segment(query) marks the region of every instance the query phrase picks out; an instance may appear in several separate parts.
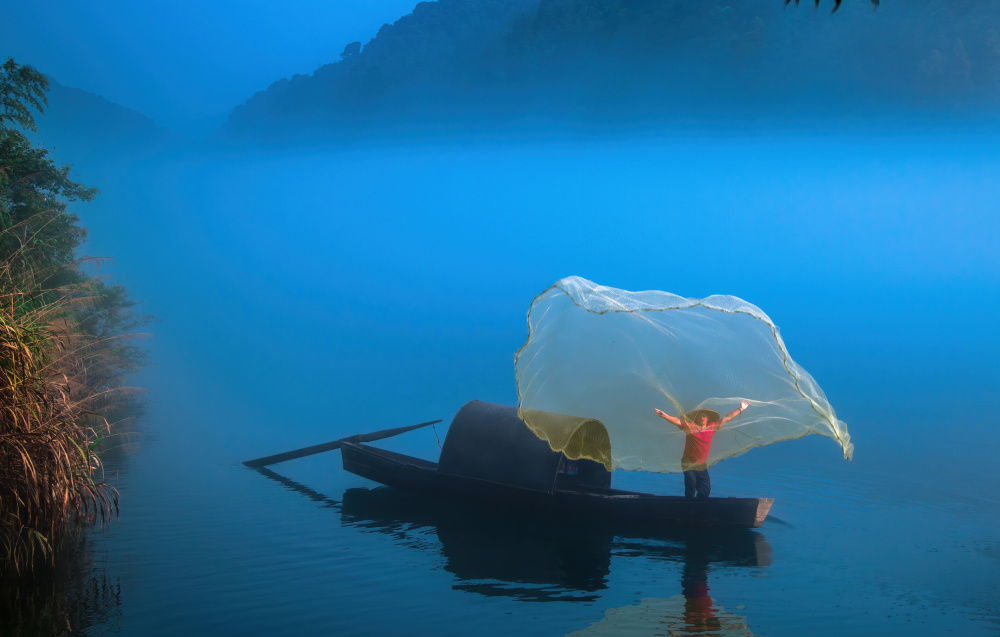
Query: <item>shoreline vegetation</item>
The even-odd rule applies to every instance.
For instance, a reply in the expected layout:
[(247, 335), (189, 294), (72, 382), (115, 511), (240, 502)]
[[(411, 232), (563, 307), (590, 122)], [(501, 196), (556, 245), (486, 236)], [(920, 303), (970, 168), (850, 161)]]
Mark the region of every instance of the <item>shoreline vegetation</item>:
[(46, 149), (33, 145), (24, 133), (36, 131), (34, 114), (44, 114), (48, 81), (39, 71), (9, 59), (0, 68), (0, 552), (0, 583), (45, 579), (72, 550), (82, 528), (108, 522), (118, 514), (119, 492), (105, 479), (99, 452), (112, 434), (112, 420), (142, 392), (125, 384), (127, 375), (145, 363), (146, 352), (137, 341), (137, 330), (154, 319), (136, 311), (126, 289), (96, 273), (108, 259), (76, 256), (88, 233), (68, 206), (73, 201), (92, 201), (99, 191), (70, 179), (71, 166), (56, 166)]

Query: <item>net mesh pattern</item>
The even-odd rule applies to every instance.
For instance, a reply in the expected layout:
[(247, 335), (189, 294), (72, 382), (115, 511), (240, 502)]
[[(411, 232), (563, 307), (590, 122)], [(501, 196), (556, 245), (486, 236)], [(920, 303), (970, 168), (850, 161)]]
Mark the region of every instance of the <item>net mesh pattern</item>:
[(549, 441), (555, 451), (564, 451), (551, 442), (559, 436), (549, 430), (550, 420), (531, 416), (536, 411), (600, 420), (609, 434), (611, 462), (607, 462), (608, 450), (595, 443), (594, 449), (573, 448), (573, 456), (595, 459), (612, 468), (658, 472), (680, 472), (686, 433), (654, 413), (656, 407), (677, 418), (701, 408), (729, 414), (745, 399), (751, 406), (715, 433), (707, 465), (761, 446), (818, 433), (839, 443), (847, 460), (853, 456), (853, 446), (845, 424), (838, 419), (822, 390), (809, 373), (792, 360), (773, 321), (757, 307), (737, 297), (720, 295), (694, 300), (659, 291), (631, 292), (599, 285), (579, 277), (567, 277), (534, 298), (528, 314), (529, 334), (515, 361), (521, 419), (541, 438)]

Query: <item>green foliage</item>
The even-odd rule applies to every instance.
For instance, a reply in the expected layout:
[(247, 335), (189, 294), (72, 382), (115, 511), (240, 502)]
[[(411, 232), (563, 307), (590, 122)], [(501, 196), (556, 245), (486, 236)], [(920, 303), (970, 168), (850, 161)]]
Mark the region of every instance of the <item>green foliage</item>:
[(0, 230), (18, 230), (4, 234), (0, 249), (0, 255), (9, 255), (30, 241), (30, 251), (25, 256), (33, 260), (32, 266), (43, 268), (72, 262), (76, 248), (86, 239), (86, 230), (79, 226), (77, 216), (67, 210), (67, 201), (91, 201), (99, 191), (75, 182), (69, 177), (71, 166), (58, 166), (50, 159), (47, 149), (34, 147), (21, 130), (35, 130), (32, 108), (42, 113), (47, 80), (31, 67), (19, 66), (10, 58), (0, 69), (0, 101), (3, 111), (0, 115)]
[(21, 66), (16, 64), (13, 58), (9, 58), (0, 68), (0, 126), (7, 129), (9, 121), (20, 127), (35, 132), (35, 126), (32, 110), (42, 112), (46, 104), (45, 93), (48, 87), (48, 81), (40, 72), (29, 66)]
[(67, 203), (92, 200), (98, 191), (70, 179), (71, 166), (56, 166), (45, 149), (33, 146), (22, 131), (35, 129), (33, 111), (43, 112), (47, 80), (31, 67), (18, 66), (11, 58), (0, 69), (0, 323), (0, 503), (0, 578), (5, 571), (22, 571), (54, 560), (53, 547), (59, 546), (66, 530), (76, 523), (104, 521), (118, 510), (118, 493), (100, 479), (99, 443), (111, 433), (106, 414), (135, 393), (124, 385), (125, 375), (145, 362), (145, 351), (135, 345), (129, 333), (152, 319), (136, 312), (125, 288), (91, 276), (86, 268), (94, 259), (77, 260), (76, 251), (87, 235)]

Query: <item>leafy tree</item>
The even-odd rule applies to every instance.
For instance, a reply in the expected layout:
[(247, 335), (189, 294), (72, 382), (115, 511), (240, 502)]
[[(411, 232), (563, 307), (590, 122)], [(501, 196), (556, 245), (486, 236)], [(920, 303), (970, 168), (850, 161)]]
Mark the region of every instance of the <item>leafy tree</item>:
[[(79, 330), (118, 351), (117, 364), (104, 369), (104, 373), (119, 373), (135, 368), (145, 359), (144, 351), (131, 345), (114, 344), (112, 339), (151, 322), (152, 317), (131, 311), (136, 304), (122, 285), (109, 285), (80, 271), (75, 251), (86, 240), (87, 230), (79, 225), (79, 217), (68, 209), (69, 201), (92, 201), (99, 191), (70, 179), (71, 165), (60, 166), (54, 163), (46, 149), (32, 145), (23, 131), (36, 131), (33, 111), (43, 114), (46, 104), (47, 78), (32, 67), (19, 65), (11, 58), (0, 67), (0, 216), (0, 262), (15, 258), (22, 282), (31, 281), (37, 292), (73, 285), (78, 289), (77, 296), (87, 300), (73, 305), (74, 318)], [(106, 382), (102, 374), (92, 382)]]
[(0, 503), (0, 580), (11, 567), (14, 571), (38, 565), (40, 554), (50, 557), (72, 522), (102, 521), (118, 510), (118, 492), (100, 480), (99, 443), (111, 432), (106, 415), (132, 393), (122, 389), (124, 374), (142, 364), (146, 353), (133, 345), (126, 333), (151, 321), (151, 317), (135, 313), (125, 287), (95, 279), (83, 267), (75, 252), (87, 236), (68, 203), (93, 199), (98, 191), (70, 179), (70, 166), (57, 166), (46, 149), (34, 146), (24, 132), (35, 131), (34, 112), (43, 113), (48, 82), (40, 72), (9, 59), (0, 68), (0, 354)]
[(31, 67), (17, 65), (13, 59), (8, 59), (0, 68), (0, 185), (0, 230), (10, 230), (0, 242), (0, 255), (8, 255), (23, 247), (28, 266), (44, 270), (72, 263), (77, 249), (86, 238), (86, 230), (78, 225), (79, 218), (67, 209), (67, 201), (91, 201), (99, 191), (73, 181), (69, 176), (71, 165), (56, 166), (46, 149), (33, 146), (23, 131), (36, 131), (32, 110), (43, 112), (48, 81), (41, 73)]
[(11, 57), (0, 68), (0, 119), (0, 123), (5, 129), (10, 121), (33, 132), (36, 131), (33, 117), (30, 113), (32, 109), (41, 112), (46, 104), (45, 93), (48, 87), (48, 81), (41, 73), (29, 66), (18, 66)]

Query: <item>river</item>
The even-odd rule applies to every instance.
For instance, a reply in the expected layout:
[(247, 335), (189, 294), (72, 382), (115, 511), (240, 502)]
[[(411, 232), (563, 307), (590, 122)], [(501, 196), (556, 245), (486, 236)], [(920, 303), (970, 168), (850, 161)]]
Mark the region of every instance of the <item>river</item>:
[[(85, 607), (74, 622), (85, 634), (172, 635), (218, 634), (477, 635), (702, 634), (707, 627), (728, 635), (994, 635), (1000, 633), (1000, 416), (1000, 348), (995, 317), (1000, 304), (1000, 152), (983, 135), (797, 135), (788, 133), (615, 140), (562, 140), (355, 146), (331, 151), (207, 152), (76, 170), (82, 180), (103, 188), (100, 200), (79, 209), (91, 236), (88, 252), (116, 256), (114, 272), (159, 320), (151, 346), (154, 363), (135, 380), (150, 391), (143, 417), (122, 426), (106, 458), (108, 477), (121, 491), (121, 520), (90, 534), (87, 567), (71, 597)], [(660, 289), (691, 297), (733, 293), (759, 306), (775, 321), (792, 356), (819, 381), (857, 446), (853, 463), (845, 462), (834, 442), (814, 436), (761, 448), (713, 467), (713, 495), (774, 497), (772, 513), (760, 529), (734, 534), (686, 534), (668, 530), (632, 536), (577, 523), (550, 524), (412, 499), (342, 471), (337, 451), (273, 466), (271, 473), (247, 469), (240, 461), (355, 434), (442, 418), (443, 424), (376, 444), (434, 460), (452, 415), (469, 399), (516, 405), (513, 357), (527, 335), (525, 316), (531, 299), (559, 278), (573, 274), (624, 289)], [(681, 476), (615, 472), (615, 485), (664, 493), (680, 492)]]

